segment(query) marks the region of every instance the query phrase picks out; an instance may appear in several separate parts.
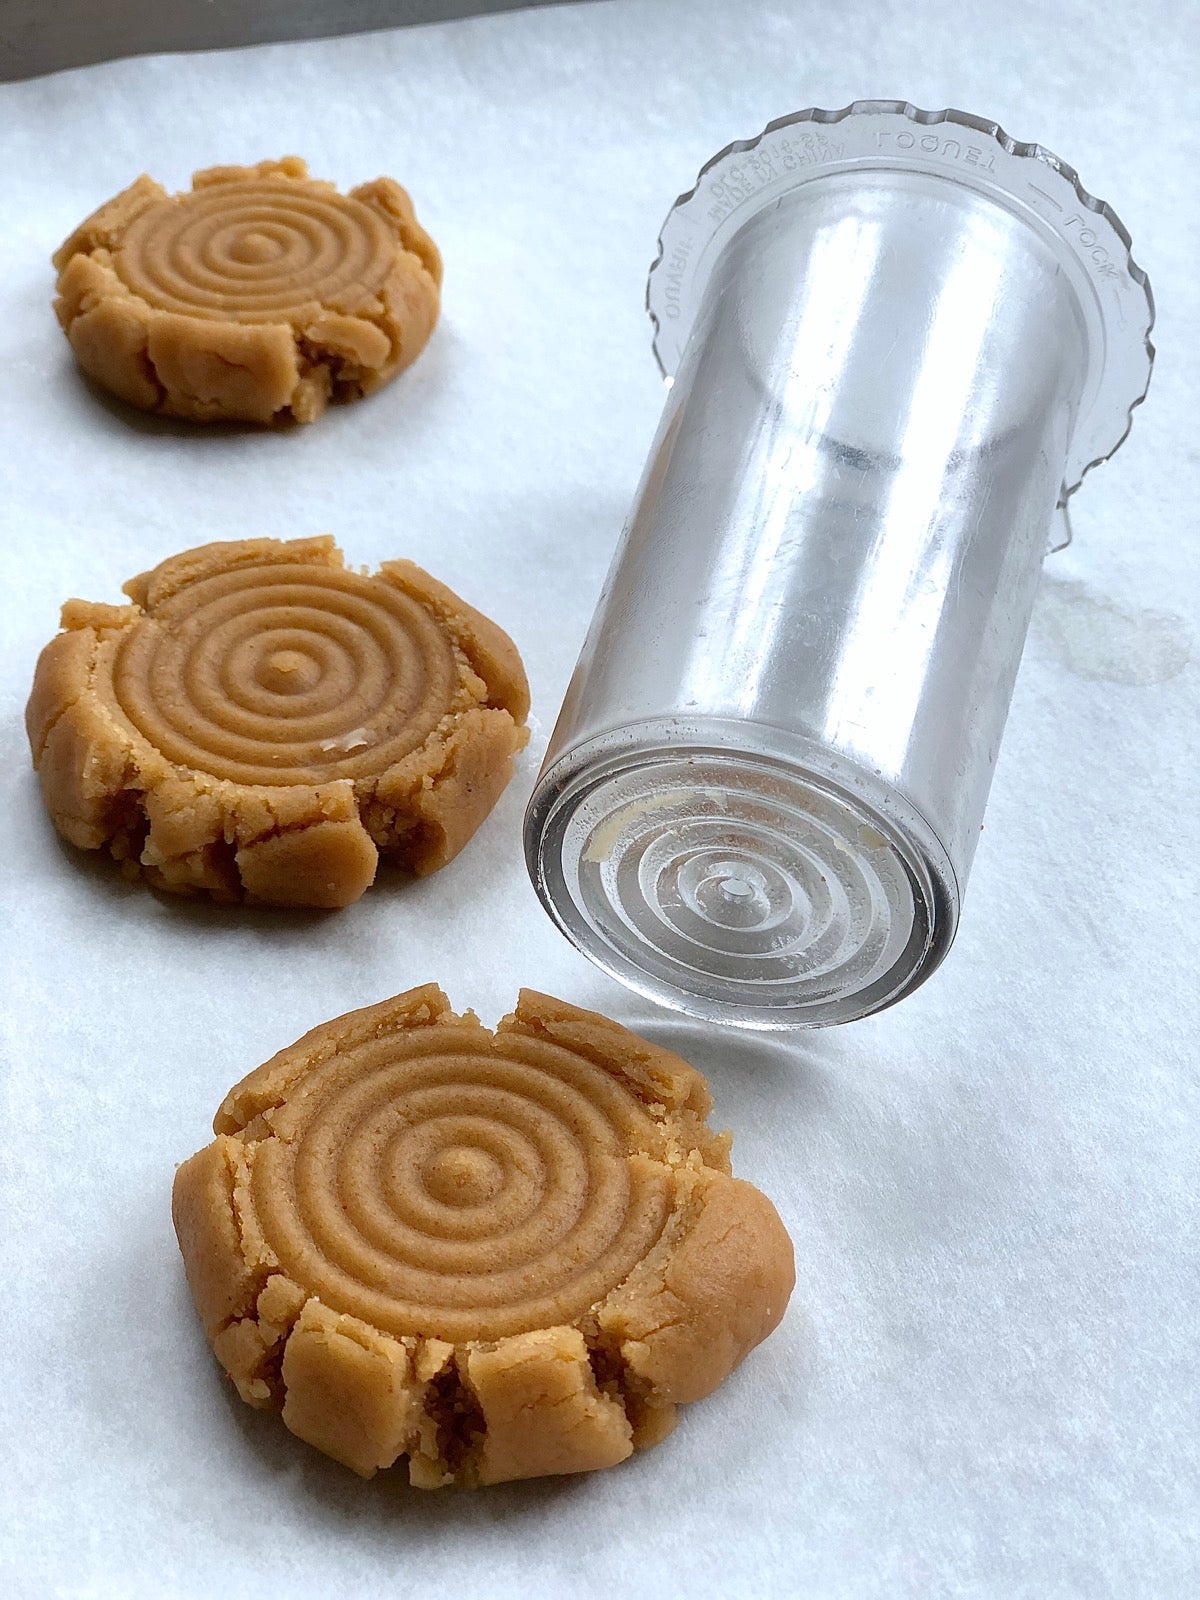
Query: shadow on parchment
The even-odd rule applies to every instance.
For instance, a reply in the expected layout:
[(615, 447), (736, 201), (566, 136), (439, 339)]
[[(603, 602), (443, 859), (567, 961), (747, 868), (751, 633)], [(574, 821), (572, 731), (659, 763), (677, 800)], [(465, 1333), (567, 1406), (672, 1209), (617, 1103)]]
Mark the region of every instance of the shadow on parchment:
[(110, 420), (133, 431), (147, 435), (172, 437), (194, 440), (198, 437), (216, 439), (253, 435), (288, 434), (296, 431), (298, 425), (291, 422), (268, 425), (227, 421), (195, 421), (143, 410), (119, 398), (82, 371), (69, 357), (64, 363), (64, 381), (74, 381), (77, 391), (82, 393)]
[(380, 1529), (395, 1529), (409, 1549), (415, 1532), (426, 1531), (435, 1538), (461, 1531), (463, 1523), (513, 1524), (531, 1518), (540, 1521), (563, 1499), (588, 1494), (591, 1474), (527, 1480), (470, 1490), (450, 1488), (434, 1491), (415, 1489), (408, 1484), (406, 1460), (365, 1480), (288, 1432), (277, 1412), (254, 1410), (243, 1403), (230, 1382), (214, 1369), (211, 1382), (220, 1383), (232, 1428), (247, 1453), (255, 1458), (257, 1469), (277, 1477), (285, 1476), (296, 1495), (317, 1502), (333, 1523), (347, 1528), (368, 1522)]
[(819, 1032), (811, 1030), (758, 1032), (686, 1017), (639, 1002), (634, 1010), (621, 1016), (625, 1025), (654, 1044), (674, 1052), (705, 1074), (717, 1102), (714, 1126), (730, 1120), (735, 1127), (754, 1120), (754, 1114), (772, 1107), (793, 1116), (804, 1116), (827, 1097), (828, 1054)]
[[(232, 922), (245, 929), (282, 938), (305, 935), (341, 914), (337, 911), (297, 907), (293, 908), (219, 903), (205, 895), (187, 896), (161, 891), (137, 877), (126, 877), (119, 864), (104, 850), (84, 850), (64, 841), (46, 818), (46, 829), (62, 859), (97, 899), (113, 904), (148, 901), (201, 933), (211, 930), (228, 931)], [(381, 870), (376, 885), (393, 878), (398, 882), (409, 881), (407, 875)]]
[[(105, 850), (84, 850), (64, 841), (44, 814), (40, 819), (47, 844), (57, 852), (73, 876), (84, 883), (89, 894), (111, 906), (143, 904), (160, 911), (178, 925), (204, 934), (209, 932), (228, 933), (233, 926), (286, 943), (324, 927), (331, 927), (346, 910), (217, 902), (205, 894), (179, 895), (158, 889), (136, 875), (126, 876), (121, 867)], [(401, 897), (424, 882), (412, 874), (381, 860), (369, 894)]]
[[(178, 439), (201, 447), (242, 438), (279, 439), (284, 446), (307, 433), (312, 425), (299, 423), (288, 414), (264, 423), (223, 419), (197, 420), (143, 410), (114, 395), (82, 370), (67, 351), (62, 358), (63, 383), (74, 383), (76, 395), (84, 396), (96, 408), (97, 420), (141, 435)], [(458, 340), (452, 328), (444, 324), (438, 328), (415, 373), (401, 372), (374, 394), (330, 403), (327, 414), (367, 406), (370, 426), (409, 428), (427, 412), (438, 389), (445, 389), (447, 382), (447, 345), (452, 349)], [(315, 426), (320, 427), (323, 417), (316, 418)]]

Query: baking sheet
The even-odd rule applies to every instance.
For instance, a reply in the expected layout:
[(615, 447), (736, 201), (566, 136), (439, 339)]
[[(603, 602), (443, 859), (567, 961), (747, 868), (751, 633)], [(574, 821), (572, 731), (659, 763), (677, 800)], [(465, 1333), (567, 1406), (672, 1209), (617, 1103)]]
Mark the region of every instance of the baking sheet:
[[(611, 2), (373, 36), (113, 64), (0, 89), (6, 269), (0, 289), (3, 532), (4, 1046), (2, 1169), (4, 1592), (12, 1596), (456, 1595), (1193, 1596), (1200, 1584), (1198, 1449), (1196, 782), (1200, 778), (1194, 353), (1198, 345), (1194, 8), (854, 3)], [(520, 815), (663, 402), (640, 299), (666, 205), (718, 147), (790, 109), (877, 93), (965, 107), (1058, 150), (1124, 217), (1160, 302), (1158, 372), (1129, 442), (1075, 500), (1075, 545), (1049, 562), (957, 946), (938, 977), (892, 1013), (835, 1031), (771, 1040), (691, 1025), (628, 994), (576, 956), (540, 912), (518, 853)], [(169, 1220), (169, 1184), (232, 1080), (319, 1020), (429, 978), (494, 1022), (524, 982), (613, 1013), (707, 1069), (741, 1170), (772, 1194), (796, 1239), (800, 1284), (781, 1331), (658, 1449), (596, 1477), (428, 1497), (383, 1477), (364, 1485), (240, 1404), (208, 1355), (188, 1300)], [(159, 899), (58, 844), (42, 812), (19, 722), (34, 662), (66, 596), (118, 600), (120, 582), (179, 548), (214, 538), (334, 532), (355, 563), (407, 554), (494, 614), (523, 647), (541, 728), (516, 780), (470, 849), (432, 881), (378, 890), (338, 915), (237, 912)], [(407, 183), (448, 261), (444, 321), (420, 364), (380, 395), (291, 434), (207, 432), (131, 414), (83, 385), (50, 313), (49, 253), (82, 216), (144, 168), (178, 188), (194, 167), (288, 152), (344, 186), (384, 172)]]

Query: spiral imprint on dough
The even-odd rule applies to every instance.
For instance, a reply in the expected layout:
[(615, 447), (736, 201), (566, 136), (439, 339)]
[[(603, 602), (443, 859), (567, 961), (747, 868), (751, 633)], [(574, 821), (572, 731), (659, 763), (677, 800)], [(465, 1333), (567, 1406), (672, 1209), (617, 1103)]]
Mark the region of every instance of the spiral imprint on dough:
[(382, 772), (423, 743), (450, 708), (457, 683), (456, 661), (448, 634), (418, 603), (386, 583), (322, 565), (272, 565), (236, 569), (189, 585), (137, 622), (120, 645), (112, 676), (117, 702), (135, 729), (168, 760), (186, 768), (240, 783), (277, 785), (359, 777)]
[(125, 285), (150, 304), (167, 311), (251, 322), (284, 320), (290, 310), (315, 304), (336, 309), (347, 298), (357, 303), (380, 285), (396, 258), (396, 240), (381, 217), (359, 201), (290, 180), (250, 180), (217, 184), (149, 207), (131, 222), (113, 261)]
[(502, 1032), (494, 1042), (447, 1041), (441, 1036), (393, 1036), (341, 1051), (332, 1064), (307, 1077), (298, 1126), (254, 1146), (251, 1196), (259, 1223), (284, 1272), (325, 1304), (394, 1334), (420, 1334), (453, 1340), (490, 1339), (576, 1320), (626, 1278), (659, 1237), (669, 1211), (668, 1168), (640, 1153), (654, 1136), (652, 1122), (632, 1094), (603, 1069), (545, 1041)]

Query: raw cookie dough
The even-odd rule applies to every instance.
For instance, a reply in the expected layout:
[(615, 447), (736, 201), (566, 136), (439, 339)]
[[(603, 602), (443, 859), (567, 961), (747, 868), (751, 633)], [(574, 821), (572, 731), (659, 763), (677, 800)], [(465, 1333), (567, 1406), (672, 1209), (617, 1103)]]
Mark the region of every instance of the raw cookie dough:
[(145, 174), (83, 222), (52, 257), (59, 276), (55, 310), (82, 368), (99, 384), (139, 408), (195, 420), (312, 421), (329, 401), (370, 394), (417, 358), (437, 321), (442, 270), (438, 249), (417, 222), (408, 193), (390, 178), (375, 179), (342, 196), (332, 184), (310, 179), (303, 160), (289, 157), (248, 167), (218, 167), (195, 173), (191, 192), (172, 195)]
[(513, 756), (527, 741), (528, 686), (517, 650), (508, 635), (419, 568), (406, 561), (385, 562), (374, 577), (348, 571), (332, 537), (282, 541), (265, 539), (211, 544), (180, 554), (124, 585), (134, 604), (121, 607), (71, 600), (62, 609), (62, 631), (42, 651), (25, 717), (46, 806), (61, 835), (83, 849), (103, 848), (158, 888), (185, 894), (205, 892), (220, 900), (328, 907), (349, 905), (373, 882), (379, 855), (424, 876), (456, 855), (488, 814), (511, 776)]
[(674, 1424), (676, 1404), (705, 1397), (780, 1322), (794, 1283), (792, 1244), (771, 1202), (753, 1186), (729, 1176), (728, 1135), (714, 1135), (705, 1122), (712, 1103), (703, 1077), (681, 1059), (604, 1018), (528, 990), (493, 1034), (470, 1013), (457, 1017), (439, 987), (428, 985), (322, 1025), (249, 1075), (227, 1095), (213, 1123), (217, 1138), (176, 1171), (172, 1212), (192, 1294), (213, 1351), (249, 1405), (278, 1408), (292, 1432), (366, 1478), (405, 1455), (415, 1486), (472, 1485), (606, 1467), (663, 1438)]

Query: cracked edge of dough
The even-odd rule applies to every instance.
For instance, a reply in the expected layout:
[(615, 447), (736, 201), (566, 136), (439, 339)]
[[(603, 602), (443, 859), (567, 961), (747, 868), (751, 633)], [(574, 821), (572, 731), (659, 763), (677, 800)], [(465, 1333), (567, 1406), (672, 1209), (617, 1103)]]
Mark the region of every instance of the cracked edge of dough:
[(448, 714), (419, 747), (384, 772), (365, 778), (337, 778), (311, 785), (243, 785), (175, 765), (148, 744), (104, 697), (99, 684), (124, 632), (192, 583), (242, 566), (309, 562), (343, 570), (345, 560), (331, 535), (286, 541), (267, 539), (220, 542), (179, 553), (124, 585), (133, 604), (122, 607), (71, 599), (62, 607), (62, 631), (41, 651), (26, 711), (26, 726), (47, 809), (61, 835), (81, 849), (107, 848), (129, 874), (175, 894), (207, 893), (215, 899), (337, 908), (354, 902), (374, 881), (380, 856), (423, 877), (449, 863), (481, 826), (511, 779), (514, 759), (527, 742), (528, 685), (518, 651), (504, 631), (412, 563), (391, 562), (372, 580), (399, 586), (447, 629), (458, 665), (459, 687)]
[[(124, 283), (112, 262), (128, 226), (150, 206), (181, 199), (144, 174), (81, 223), (51, 258), (58, 277), (54, 310), (82, 369), (99, 384), (139, 408), (196, 420), (237, 420), (263, 424), (289, 418), (299, 422), (315, 421), (331, 398), (353, 398), (372, 393), (418, 358), (439, 317), (443, 265), (437, 245), (417, 221), (410, 195), (394, 180), (382, 177), (354, 187), (345, 197), (367, 207), (384, 222), (398, 244), (396, 260), (378, 289), (350, 311), (314, 304), (301, 321), (241, 323), (168, 311), (146, 302)], [(191, 192), (253, 178), (313, 186), (338, 197), (336, 185), (310, 177), (305, 161), (290, 156), (245, 167), (215, 167), (194, 173)]]
[[(728, 1138), (714, 1141), (723, 1169), (706, 1166), (702, 1144), (690, 1141), (699, 1104), (710, 1104), (704, 1079), (688, 1063), (606, 1019), (527, 989), (493, 1036), (471, 1012), (457, 1016), (440, 987), (426, 985), (318, 1026), (255, 1070), (230, 1091), (213, 1122), (217, 1137), (176, 1171), (172, 1210), (189, 1285), (209, 1343), (247, 1404), (276, 1408), (296, 1435), (366, 1478), (407, 1456), (410, 1482), (418, 1487), (469, 1486), (607, 1467), (661, 1441), (674, 1427), (677, 1404), (709, 1394), (781, 1321), (794, 1283), (793, 1246), (774, 1208), (760, 1191), (728, 1174)], [(434, 1337), (389, 1335), (323, 1304), (286, 1278), (261, 1236), (248, 1195), (253, 1146), (275, 1136), (268, 1119), (311, 1074), (349, 1045), (415, 1028), (469, 1029), (494, 1041), (523, 1030), (544, 1038), (543, 1027), (557, 1031), (556, 1042), (614, 1073), (668, 1130), (666, 1161), (675, 1183), (675, 1202), (660, 1239), (631, 1273), (578, 1322), (487, 1341), (452, 1343)], [(649, 1103), (646, 1095), (666, 1085), (671, 1091)]]

